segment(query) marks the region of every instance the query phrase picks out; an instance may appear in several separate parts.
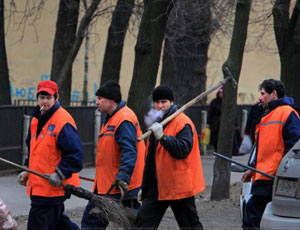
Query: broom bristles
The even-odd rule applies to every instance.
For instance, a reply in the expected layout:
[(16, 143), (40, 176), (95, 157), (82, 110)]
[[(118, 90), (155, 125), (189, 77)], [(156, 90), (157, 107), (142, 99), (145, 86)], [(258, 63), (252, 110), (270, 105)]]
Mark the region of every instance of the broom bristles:
[(126, 214), (122, 209), (122, 204), (111, 198), (110, 197), (100, 196), (91, 192), (80, 187), (76, 187), (72, 185), (63, 185), (64, 189), (72, 194), (77, 196), (88, 200), (94, 204), (95, 206), (99, 208), (100, 212), (98, 216), (105, 218), (108, 222), (112, 222), (118, 226), (126, 228), (130, 227), (131, 225), (130, 221)]
[(131, 226), (129, 219), (126, 214), (122, 209), (122, 203), (118, 202), (111, 198), (103, 196), (96, 195), (95, 194), (90, 201), (97, 207), (99, 208), (101, 213), (99, 214), (100, 216), (105, 218), (108, 222), (112, 222), (116, 225), (121, 227), (128, 228)]

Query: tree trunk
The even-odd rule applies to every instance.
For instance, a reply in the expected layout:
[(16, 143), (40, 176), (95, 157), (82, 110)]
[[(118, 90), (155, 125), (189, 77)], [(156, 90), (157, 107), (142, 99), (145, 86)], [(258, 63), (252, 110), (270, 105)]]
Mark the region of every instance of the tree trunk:
[(4, 0), (0, 0), (0, 105), (11, 105), (10, 85), (9, 80), (9, 74), (7, 58), (5, 40), (4, 19)]
[(144, 11), (142, 18), (137, 41), (135, 48), (135, 59), (133, 75), (128, 97), (128, 104), (136, 113), (143, 129), (144, 129), (143, 117), (150, 103), (147, 99), (151, 94), (156, 82), (157, 75), (160, 58), (163, 39), (169, 11), (172, 7), (172, 0), (145, 0)]
[[(170, 86), (173, 90), (176, 104), (182, 105), (196, 96), (201, 92), (205, 91), (206, 85), (206, 68), (208, 57), (208, 48), (210, 43), (211, 27), (211, 17), (210, 6), (211, 2), (206, 0), (195, 1), (191, 0), (184, 1), (176, 1), (175, 5), (169, 17), (166, 30), (163, 59), (163, 64), (161, 78), (161, 83)], [(202, 99), (198, 105), (204, 104), (206, 99)]]
[[(55, 81), (59, 81), (59, 71), (61, 70), (75, 40), (77, 26), (79, 13), (79, 0), (60, 0), (58, 15), (56, 26), (56, 32), (54, 41), (52, 62), (51, 75), (51, 79)], [(59, 87), (60, 102), (64, 105), (69, 105), (70, 101), (71, 90), (72, 80), (72, 62), (70, 66), (64, 74), (66, 79)]]
[(118, 82), (120, 77), (120, 73), (121, 63), (122, 58), (123, 46), (130, 18), (134, 4), (134, 0), (118, 0), (118, 1), (113, 14), (111, 24), (109, 28), (108, 35), (103, 63), (102, 70), (102, 74), (100, 80), (100, 84), (105, 82), (108, 80), (114, 80)]
[[(245, 44), (246, 42), (249, 17), (251, 6), (251, 0), (237, 0), (236, 6), (235, 19), (229, 55), (226, 61), (223, 65), (224, 77), (227, 75), (226, 71), (227, 68), (237, 82), (238, 82), (242, 63)], [(224, 87), (224, 92), (222, 102), (221, 124), (219, 133), (218, 146), (217, 148), (220, 154), (222, 154), (231, 158), (233, 146), (233, 138), (235, 126), (237, 93), (237, 87), (234, 89), (232, 82), (227, 82)], [(230, 163), (217, 157), (214, 164), (214, 174), (210, 200), (214, 200), (229, 199), (230, 183)]]
[[(65, 83), (65, 81), (68, 81), (67, 74), (71, 72), (72, 70), (72, 65), (76, 57), (82, 43), (83, 39), (85, 35), (85, 31), (91, 21), (94, 14), (101, 0), (93, 0), (90, 6), (81, 20), (76, 36), (75, 40), (65, 60), (63, 65), (59, 71), (57, 75), (57, 83), (60, 90)], [(62, 96), (63, 104), (67, 104), (70, 100), (70, 93), (64, 93), (66, 92), (59, 91), (64, 94), (60, 96)], [(71, 90), (71, 85), (70, 88)]]
[(299, 10), (297, 6), (294, 9), (291, 19), (289, 18), (290, 0), (276, 0), (273, 9), (274, 30), (278, 49), (280, 58), (281, 70), (280, 77), (285, 85), (287, 95), (293, 97), (295, 100), (296, 104), (300, 105), (300, 96), (299, 92), (300, 80), (300, 76), (296, 74), (297, 72), (297, 48), (296, 44), (294, 40), (294, 34), (299, 16)]
[[(89, 34), (89, 30), (88, 26), (85, 30), (85, 45), (84, 62), (84, 72), (83, 89), (82, 94), (83, 98), (82, 101), (82, 105), (86, 106), (88, 103), (88, 70), (89, 52), (89, 41), (90, 37)], [(85, 11), (87, 10), (87, 0), (83, 0), (83, 3)]]

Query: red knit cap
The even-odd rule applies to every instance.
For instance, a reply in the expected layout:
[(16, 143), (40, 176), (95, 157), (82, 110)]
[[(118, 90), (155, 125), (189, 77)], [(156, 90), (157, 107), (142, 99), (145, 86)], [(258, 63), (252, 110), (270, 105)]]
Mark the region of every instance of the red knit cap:
[(43, 91), (49, 93), (51, 95), (58, 94), (58, 87), (56, 83), (56, 82), (49, 80), (43, 80), (45, 81), (41, 81), (38, 85), (37, 92), (37, 94)]

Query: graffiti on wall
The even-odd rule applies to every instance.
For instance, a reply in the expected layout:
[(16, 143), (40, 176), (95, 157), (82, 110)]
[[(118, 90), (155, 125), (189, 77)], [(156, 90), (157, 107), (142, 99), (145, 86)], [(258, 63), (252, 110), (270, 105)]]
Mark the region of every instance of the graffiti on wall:
[(256, 99), (253, 93), (248, 94), (250, 93), (239, 92), (241, 93), (238, 93), (238, 97), (241, 103), (244, 104), (254, 104), (256, 100)]
[[(10, 87), (11, 97), (14, 99), (23, 99), (32, 101), (36, 100), (36, 96), (37, 88), (36, 86), (31, 86), (19, 88), (12, 85), (10, 85)], [(83, 96), (83, 92), (78, 90), (73, 90), (71, 93), (71, 101), (77, 102), (82, 101)], [(88, 93), (88, 101), (94, 102), (96, 101), (95, 96), (96, 91), (98, 86), (96, 82), (94, 82), (93, 85), (93, 92), (92, 94)], [(47, 75), (45, 74), (41, 76), (41, 80), (50, 80), (50, 75)]]

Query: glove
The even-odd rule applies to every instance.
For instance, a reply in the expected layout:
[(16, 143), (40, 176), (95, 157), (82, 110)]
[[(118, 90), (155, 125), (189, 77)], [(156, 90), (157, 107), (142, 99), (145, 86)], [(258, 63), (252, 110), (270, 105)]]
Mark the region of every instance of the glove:
[(156, 140), (160, 140), (163, 136), (163, 127), (160, 123), (156, 122), (150, 126), (149, 129), (150, 130), (152, 131), (154, 135)]
[(49, 177), (49, 183), (54, 186), (61, 186), (61, 178), (58, 173), (52, 173), (54, 174), (50, 174)]
[(23, 186), (26, 186), (28, 179), (28, 172), (24, 171), (23, 171), (18, 175), (17, 179), (19, 184)]
[(137, 195), (137, 201), (141, 203), (142, 201), (142, 190), (140, 190)]
[(114, 183), (114, 184), (118, 190), (119, 189), (120, 189), (121, 187), (124, 192), (125, 194), (128, 190), (128, 184), (124, 181), (117, 179)]

